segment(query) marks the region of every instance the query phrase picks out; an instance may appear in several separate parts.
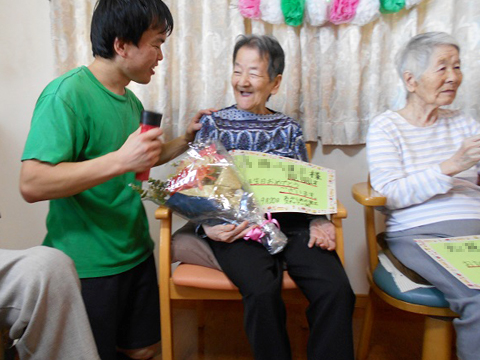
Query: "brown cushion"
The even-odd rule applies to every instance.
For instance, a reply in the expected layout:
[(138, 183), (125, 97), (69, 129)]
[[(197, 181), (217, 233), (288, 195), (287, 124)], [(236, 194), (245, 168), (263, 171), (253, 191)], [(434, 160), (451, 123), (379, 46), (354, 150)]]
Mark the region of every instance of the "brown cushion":
[(417, 283), (427, 285), (432, 285), (428, 281), (414, 271), (402, 264), (395, 256), (388, 247), (387, 243), (384, 236), (384, 232), (377, 235), (377, 242), (380, 246), (384, 253), (387, 257), (392, 263), (395, 267), (398, 270), (408, 278), (413, 281)]
[[(228, 278), (224, 273), (214, 269), (188, 264), (181, 264), (176, 269), (172, 276), (173, 282), (177, 285), (201, 288), (221, 290), (239, 290)], [(282, 287), (284, 289), (296, 289), (297, 287), (295, 283), (286, 271), (284, 273)]]
[(221, 270), (221, 268), (206, 240), (198, 237), (195, 233), (195, 224), (189, 222), (179, 229), (173, 234), (171, 247), (172, 255), (172, 262), (179, 262), (190, 264), (203, 266), (219, 270)]

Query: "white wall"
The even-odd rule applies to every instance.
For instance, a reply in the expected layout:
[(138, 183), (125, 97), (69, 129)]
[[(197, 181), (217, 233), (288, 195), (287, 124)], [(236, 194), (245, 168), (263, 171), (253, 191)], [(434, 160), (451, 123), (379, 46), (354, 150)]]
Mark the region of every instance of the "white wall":
[(22, 0), (11, 1), (1, 0), (0, 23), (0, 42), (1, 46), (0, 65), (0, 210), (2, 217), (0, 221), (0, 247), (5, 248), (26, 248), (40, 243), (45, 233), (45, 220), (48, 204), (44, 203), (30, 205), (23, 201), (18, 190), (20, 160), (29, 127), (31, 117), (36, 100), (43, 88), (53, 78), (53, 55), (50, 39), (49, 4), (47, 0), (34, 1)]
[[(45, 0), (28, 1), (24, 0), (0, 0), (2, 11), (0, 15), (0, 42), (1, 46), (0, 65), (0, 210), (2, 217), (0, 224), (0, 248), (20, 249), (40, 244), (45, 234), (45, 220), (48, 207), (47, 202), (28, 204), (21, 198), (18, 188), (21, 155), (28, 132), (32, 113), (37, 98), (47, 83), (53, 79), (53, 57), (51, 41), (49, 14), (49, 2)], [(364, 146), (318, 146), (315, 152), (313, 162), (337, 170), (337, 180), (338, 198), (345, 204), (349, 214), (344, 224), (346, 247), (346, 265), (355, 293), (364, 295), (369, 290), (365, 279), (366, 257), (363, 223), (363, 213), (361, 207), (354, 202), (350, 194), (351, 185), (356, 182), (366, 180), (367, 174)], [(150, 219), (152, 236), (155, 240), (158, 235), (158, 225), (153, 216), (155, 205), (146, 202), (147, 211)]]
[(364, 230), (363, 208), (359, 204), (355, 202), (351, 195), (351, 188), (353, 184), (362, 181), (366, 181), (368, 174), (365, 151), (365, 146), (361, 145), (355, 146), (318, 146), (313, 157), (313, 163), (337, 170), (336, 171), (337, 187), (337, 196), (346, 208), (349, 216), (343, 221), (345, 245), (345, 261), (347, 273), (356, 294), (364, 294), (368, 293), (368, 284), (366, 279), (367, 259), (366, 244)]

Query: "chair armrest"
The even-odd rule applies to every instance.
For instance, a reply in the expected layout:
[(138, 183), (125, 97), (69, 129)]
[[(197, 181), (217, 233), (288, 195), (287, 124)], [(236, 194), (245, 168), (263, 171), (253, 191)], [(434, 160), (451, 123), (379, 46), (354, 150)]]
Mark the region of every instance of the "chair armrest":
[(337, 200), (337, 212), (331, 216), (333, 221), (334, 218), (340, 219), (343, 219), (347, 218), (348, 213), (347, 210), (341, 202)]
[(159, 249), (158, 268), (159, 278), (168, 283), (169, 279), (171, 275), (171, 246), (172, 224), (172, 210), (165, 206), (159, 206), (155, 212), (155, 218), (160, 220)]
[(168, 207), (164, 206), (159, 206), (155, 212), (155, 218), (161, 220), (167, 219), (170, 217), (171, 217), (172, 212)]
[(374, 207), (379, 206), (384, 206), (386, 203), (386, 197), (372, 189), (369, 182), (363, 182), (352, 185), (352, 196), (357, 202), (364, 206), (365, 234), (366, 235), (367, 247), (369, 258), (369, 270), (373, 273), (378, 263), (378, 252), (376, 236), (375, 218), (374, 211)]
[(378, 206), (384, 206), (386, 203), (386, 197), (377, 192), (378, 191), (373, 190), (368, 182), (363, 182), (361, 183), (357, 183), (352, 186), (352, 195), (355, 200), (362, 205), (375, 207)]
[(347, 210), (340, 201), (337, 201), (337, 213), (331, 215), (331, 222), (335, 225), (336, 241), (336, 251), (343, 265), (345, 264), (344, 244), (343, 229), (342, 219), (345, 219), (347, 216)]

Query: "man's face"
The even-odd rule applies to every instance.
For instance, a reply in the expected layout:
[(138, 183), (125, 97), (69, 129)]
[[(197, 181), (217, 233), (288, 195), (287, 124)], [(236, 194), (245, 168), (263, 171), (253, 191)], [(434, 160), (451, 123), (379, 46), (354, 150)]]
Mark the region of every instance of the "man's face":
[(126, 52), (124, 72), (128, 79), (141, 84), (148, 84), (155, 73), (154, 69), (163, 58), (161, 47), (166, 40), (167, 35), (163, 32), (161, 28), (156, 29), (150, 28), (144, 32), (137, 46), (131, 43), (126, 44)]

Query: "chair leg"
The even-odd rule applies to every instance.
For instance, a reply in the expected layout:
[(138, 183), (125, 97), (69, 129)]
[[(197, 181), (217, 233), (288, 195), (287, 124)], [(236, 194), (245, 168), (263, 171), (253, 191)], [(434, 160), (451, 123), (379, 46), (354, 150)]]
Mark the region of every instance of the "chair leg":
[(374, 301), (373, 297), (374, 295), (372, 290), (370, 290), (366, 305), (364, 319), (360, 336), (357, 352), (356, 359), (359, 360), (365, 360), (368, 356), (371, 337), (372, 328), (374, 317)]
[(289, 318), (294, 315), (295, 321), (302, 330), (308, 332), (310, 328), (309, 325), (305, 310), (307, 305), (306, 306), (303, 302), (298, 304), (291, 303), (287, 303), (286, 305), (288, 318)]
[(427, 316), (425, 320), (425, 325), (422, 355), (422, 360), (451, 360), (453, 333), (453, 326), (451, 320), (432, 317)]
[(206, 323), (205, 318), (206, 318), (205, 311), (205, 300), (196, 300), (196, 311), (198, 330), (198, 349), (197, 354), (198, 356), (198, 360), (201, 360), (205, 359), (205, 325)]
[(205, 307), (204, 300), (197, 300), (196, 303), (197, 320), (198, 324), (198, 328), (203, 329), (204, 329), (205, 325)]
[(302, 330), (309, 331), (309, 326), (308, 321), (306, 317), (307, 316), (302, 316), (300, 320), (301, 324), (300, 323)]
[(162, 360), (174, 360), (173, 343), (173, 325), (172, 316), (171, 303), (168, 292), (164, 291), (165, 295), (160, 291), (160, 300), (161, 322), (161, 333), (162, 341), (161, 339), (162, 353)]

